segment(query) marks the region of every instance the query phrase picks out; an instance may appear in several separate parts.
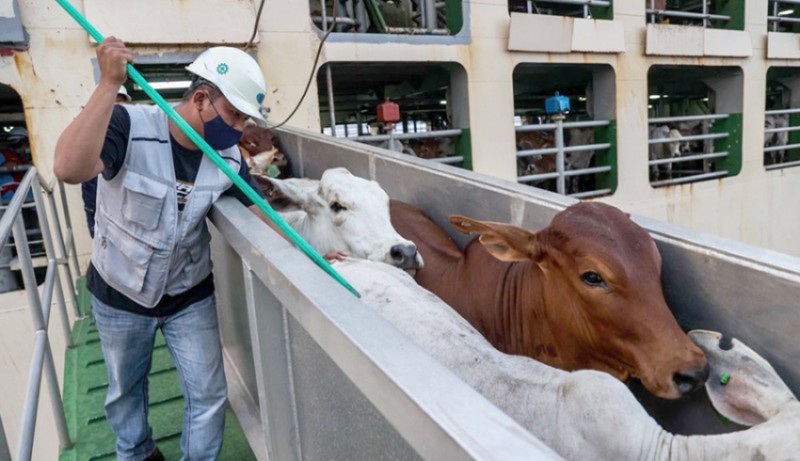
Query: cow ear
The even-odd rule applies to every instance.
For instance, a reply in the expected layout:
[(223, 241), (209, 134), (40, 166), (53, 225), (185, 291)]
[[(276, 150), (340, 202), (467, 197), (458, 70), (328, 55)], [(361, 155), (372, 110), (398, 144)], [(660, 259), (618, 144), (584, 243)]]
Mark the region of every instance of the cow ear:
[(296, 178), (282, 180), (275, 178), (261, 176), (267, 179), (276, 191), (292, 203), (307, 212), (312, 212), (325, 205), (321, 201), (317, 193), (319, 181), (307, 179), (294, 179)]
[(499, 260), (508, 262), (532, 259), (538, 252), (536, 234), (512, 225), (500, 223), (476, 220), (461, 216), (455, 215), (450, 217), (450, 221), (457, 230), (466, 234), (479, 233), (479, 240), (489, 253)]
[(715, 409), (731, 421), (748, 426), (759, 424), (775, 416), (788, 402), (796, 400), (794, 395), (774, 369), (764, 358), (737, 339), (731, 339), (732, 346), (726, 349), (720, 348), (721, 333), (704, 330), (693, 330), (689, 334), (691, 338), (705, 353), (710, 367), (709, 377), (706, 383), (706, 391)]

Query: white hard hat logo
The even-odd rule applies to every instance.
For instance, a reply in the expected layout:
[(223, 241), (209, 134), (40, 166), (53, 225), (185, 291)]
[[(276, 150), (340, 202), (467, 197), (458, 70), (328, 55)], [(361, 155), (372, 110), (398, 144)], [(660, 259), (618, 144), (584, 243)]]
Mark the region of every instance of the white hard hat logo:
[(220, 63), (217, 67), (217, 71), (220, 75), (224, 75), (225, 74), (229, 71), (229, 67), (228, 65), (224, 63)]

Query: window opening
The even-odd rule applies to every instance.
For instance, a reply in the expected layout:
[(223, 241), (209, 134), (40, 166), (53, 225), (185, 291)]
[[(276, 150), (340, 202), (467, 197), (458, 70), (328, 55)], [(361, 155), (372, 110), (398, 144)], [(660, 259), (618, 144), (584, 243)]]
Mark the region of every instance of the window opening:
[[(470, 141), (466, 95), (466, 74), (461, 66), (448, 64), (410, 63), (332, 63), (322, 67), (318, 74), (318, 92), (322, 132), (327, 135), (341, 137), (429, 160), (471, 169)], [(388, 100), (399, 105), (401, 120), (395, 124), (383, 123), (377, 117), (378, 105)]]
[(720, 68), (692, 66), (653, 66), (649, 72), (648, 119), (648, 146), (651, 186), (657, 187), (694, 182), (737, 175), (741, 167), (741, 143), (742, 71), (737, 68)]
[(764, 165), (767, 170), (781, 169), (800, 165), (800, 73), (798, 68), (772, 67), (767, 72), (765, 120), (764, 155)]
[(510, 12), (575, 17), (591, 19), (613, 19), (612, 0), (509, 0), (508, 4)]
[[(614, 103), (614, 75), (610, 66), (594, 65), (520, 64), (514, 71), (515, 110), (514, 123), (516, 133), (517, 179), (520, 183), (579, 198), (586, 198), (612, 194), (616, 188), (616, 127)], [(571, 108), (561, 125), (561, 137), (563, 141), (560, 149), (558, 144), (558, 123), (545, 113), (545, 100), (553, 96), (556, 91), (570, 99)]]
[(740, 0), (645, 0), (647, 23), (697, 26), (722, 29), (743, 30), (744, 26), (744, 2)]
[[(345, 33), (372, 33), (418, 35), (453, 35), (459, 32), (463, 24), (463, 8), (461, 0), (314, 0), (310, 0), (311, 20), (320, 29), (326, 29), (335, 21), (334, 32)], [(336, 7), (336, 17), (334, 17), (334, 1), (339, 1)]]

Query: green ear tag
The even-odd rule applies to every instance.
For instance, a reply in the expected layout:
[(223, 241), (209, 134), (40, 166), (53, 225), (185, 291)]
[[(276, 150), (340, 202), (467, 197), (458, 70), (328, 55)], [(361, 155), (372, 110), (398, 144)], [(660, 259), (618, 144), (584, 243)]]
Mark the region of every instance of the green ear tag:
[(267, 169), (267, 174), (269, 177), (276, 178), (280, 175), (280, 171), (278, 167), (274, 164), (270, 164), (268, 168)]
[(722, 374), (720, 378), (720, 384), (725, 385), (728, 383), (731, 377), (729, 373), (726, 372)]

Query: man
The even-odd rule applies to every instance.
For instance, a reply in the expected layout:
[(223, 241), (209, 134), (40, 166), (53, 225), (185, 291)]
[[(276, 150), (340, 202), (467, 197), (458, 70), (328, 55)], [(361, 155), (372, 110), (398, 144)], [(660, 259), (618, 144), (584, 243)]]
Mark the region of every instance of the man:
[[(58, 179), (75, 185), (102, 174), (98, 181), (95, 239), (86, 283), (92, 294), (93, 311), (109, 373), (109, 387), (105, 405), (107, 419), (117, 435), (116, 451), (119, 461), (163, 460), (154, 442), (147, 418), (147, 378), (156, 330), (161, 329), (179, 374), (186, 402), (181, 447), (186, 460), (215, 460), (221, 448), (227, 392), (218, 331), (206, 214), (221, 194), (230, 194), (274, 226), (231, 182), (158, 107), (145, 105), (114, 105), (118, 89), (126, 79), (126, 65), (134, 57), (121, 40), (110, 36), (96, 48), (101, 75), (99, 84), (77, 118), (64, 131), (56, 144), (54, 170)], [(257, 63), (245, 53), (234, 48), (218, 47), (206, 50), (187, 68), (196, 78), (175, 110), (246, 180), (252, 182), (236, 145), (247, 118), (262, 119), (261, 106), (265, 92), (264, 77)], [(96, 128), (108, 126), (107, 132)]]
[[(96, 202), (97, 184), (97, 177), (96, 177), (82, 183), (81, 187), (82, 193), (82, 198), (84, 202), (84, 210), (86, 215), (90, 236), (94, 239), (94, 229)], [(130, 103), (132, 99), (128, 93), (124, 85), (121, 85), (118, 90), (115, 102), (118, 104)]]

